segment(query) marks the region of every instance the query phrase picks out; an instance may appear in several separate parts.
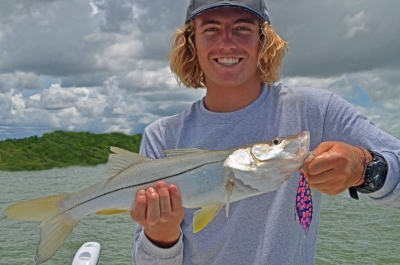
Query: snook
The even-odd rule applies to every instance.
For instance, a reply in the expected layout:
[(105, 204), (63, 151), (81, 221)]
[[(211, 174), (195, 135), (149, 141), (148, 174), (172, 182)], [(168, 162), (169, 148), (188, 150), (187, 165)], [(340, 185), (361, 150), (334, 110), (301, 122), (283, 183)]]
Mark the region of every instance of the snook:
[(182, 199), (182, 203), (185, 208), (202, 208), (195, 213), (193, 221), (193, 233), (201, 230), (214, 218), (225, 204), (228, 216), (229, 203), (263, 193), (275, 190), (288, 180), (293, 173), (301, 167), (309, 152), (310, 132), (303, 132), (299, 134), (228, 150), (214, 151), (195, 149), (166, 150), (167, 158), (154, 160), (111, 146), (111, 151), (115, 153), (110, 158), (107, 173), (109, 177), (103, 181), (88, 188), (71, 194), (65, 194), (22, 202), (11, 206), (4, 211), (7, 216), (16, 220), (40, 222), (40, 240), (35, 258), (36, 264), (44, 263), (59, 249), (76, 225), (82, 218), (91, 213), (107, 214), (124, 213), (131, 211), (137, 191), (152, 186), (159, 180), (163, 180), (168, 184), (174, 184), (179, 188)]

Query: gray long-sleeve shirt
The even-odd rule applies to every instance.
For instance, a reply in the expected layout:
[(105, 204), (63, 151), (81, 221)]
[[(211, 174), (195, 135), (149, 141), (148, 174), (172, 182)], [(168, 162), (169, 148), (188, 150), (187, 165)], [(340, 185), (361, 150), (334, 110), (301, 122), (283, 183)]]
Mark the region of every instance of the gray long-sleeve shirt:
[[(377, 202), (400, 209), (400, 141), (377, 128), (350, 104), (333, 93), (321, 89), (311, 88), (289, 88), (282, 85), (265, 85), (261, 94), (252, 104), (238, 111), (227, 113), (214, 113), (205, 109), (203, 100), (195, 102), (190, 109), (172, 117), (167, 117), (157, 120), (146, 128), (141, 147), (141, 154), (153, 158), (164, 158), (163, 150), (178, 148), (227, 149), (243, 145), (298, 133), (307, 129), (311, 134), (311, 150), (315, 149), (322, 141), (339, 141), (373, 150), (381, 153), (389, 164), (389, 171), (384, 187), (370, 196)], [(159, 248), (151, 243), (144, 234), (141, 225), (137, 226), (133, 251), (133, 261), (137, 264), (255, 264), (313, 264), (316, 249), (322, 194), (312, 189), (314, 212), (310, 229), (306, 235), (295, 216), (295, 198), (300, 174), (296, 172), (288, 182), (284, 184), (276, 191), (231, 203), (228, 219), (222, 210), (205, 229), (196, 234), (192, 234), (192, 220), (195, 209), (185, 209), (184, 219), (181, 225), (182, 233), (181, 238), (176, 245), (168, 249)]]

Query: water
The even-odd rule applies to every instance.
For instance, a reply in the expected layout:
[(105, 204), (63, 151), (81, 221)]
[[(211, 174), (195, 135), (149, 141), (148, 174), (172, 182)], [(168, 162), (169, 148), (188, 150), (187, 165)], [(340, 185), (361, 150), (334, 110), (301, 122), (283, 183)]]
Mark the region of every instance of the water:
[[(19, 201), (71, 192), (87, 187), (102, 180), (105, 169), (104, 164), (96, 167), (72, 167), (65, 169), (55, 169), (37, 172), (22, 172), (12, 173), (0, 171), (0, 264), (33, 264), (37, 246), (40, 237), (37, 223), (20, 222), (12, 220), (4, 216), (3, 212), (6, 207)], [(76, 252), (83, 243), (90, 241), (98, 242), (102, 245), (100, 264), (131, 264), (131, 251), (134, 241), (133, 237), (135, 225), (128, 215), (114, 216), (102, 216), (91, 214), (79, 222), (67, 240), (51, 259), (45, 265), (71, 264)]]
[[(337, 196), (325, 196), (324, 198), (316, 260), (315, 264), (320, 265), (355, 264), (400, 264), (400, 246), (399, 242), (400, 228), (400, 211), (380, 206), (363, 196), (357, 201), (349, 198), (346, 192)], [(72, 167), (64, 169), (55, 169), (37, 172), (22, 172), (12, 173), (0, 171), (0, 265), (11, 264), (34, 264), (34, 257), (39, 239), (39, 232), (37, 223), (18, 222), (7, 218), (2, 214), (5, 208), (14, 203), (24, 200), (70, 192), (87, 187), (101, 180), (105, 169), (104, 164), (96, 167)], [(92, 214), (83, 219), (77, 226), (67, 240), (53, 257), (45, 265), (71, 264), (75, 253), (84, 242), (95, 241), (102, 245), (100, 264), (131, 265), (131, 251), (133, 244), (134, 224), (129, 216), (100, 216)]]

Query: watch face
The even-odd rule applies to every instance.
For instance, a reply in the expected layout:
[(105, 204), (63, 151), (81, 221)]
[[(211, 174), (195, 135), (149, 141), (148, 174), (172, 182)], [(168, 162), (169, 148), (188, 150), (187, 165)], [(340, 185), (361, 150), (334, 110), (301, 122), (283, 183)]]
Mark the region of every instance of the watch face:
[(372, 177), (371, 181), (374, 187), (378, 189), (382, 187), (384, 182), (383, 180), (382, 175), (386, 174), (385, 171), (386, 171), (384, 165), (383, 167), (382, 163), (377, 162), (371, 171), (371, 175)]
[(368, 165), (364, 176), (365, 182), (364, 184), (360, 186), (354, 187), (355, 190), (362, 193), (370, 193), (374, 192), (378, 190), (383, 186), (385, 182), (388, 169), (388, 164), (381, 154), (375, 152), (369, 151), (373, 157), (373, 159)]

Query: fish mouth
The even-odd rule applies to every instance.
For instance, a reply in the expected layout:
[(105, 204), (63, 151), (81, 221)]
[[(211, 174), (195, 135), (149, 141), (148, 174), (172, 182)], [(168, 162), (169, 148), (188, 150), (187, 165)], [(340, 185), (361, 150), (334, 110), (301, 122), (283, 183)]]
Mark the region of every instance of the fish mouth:
[(306, 148), (308, 152), (310, 145), (310, 132), (308, 131), (303, 131), (298, 135), (298, 139), (300, 148)]
[(308, 131), (304, 131), (302, 132), (297, 135), (298, 147), (297, 156), (303, 159), (307, 159), (305, 158), (309, 155), (310, 141), (310, 132)]
[(284, 152), (296, 159), (303, 160), (307, 157), (309, 153), (310, 143), (310, 132), (308, 131), (304, 131), (296, 135), (293, 135), (284, 148)]

